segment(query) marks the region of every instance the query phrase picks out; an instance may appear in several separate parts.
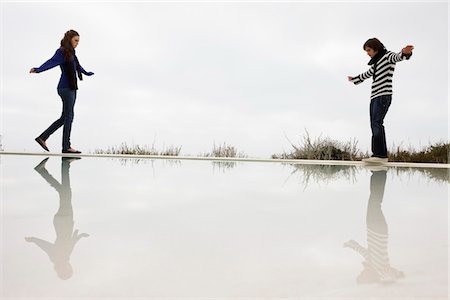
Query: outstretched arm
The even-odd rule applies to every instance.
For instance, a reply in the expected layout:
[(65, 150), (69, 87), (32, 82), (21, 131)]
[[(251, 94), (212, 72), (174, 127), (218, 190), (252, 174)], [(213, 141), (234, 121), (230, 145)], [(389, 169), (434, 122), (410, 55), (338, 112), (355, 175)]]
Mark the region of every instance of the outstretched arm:
[(79, 230), (77, 228), (72, 235), (71, 239), (66, 242), (69, 242), (64, 245), (66, 245), (65, 250), (66, 248), (67, 253), (71, 253), (79, 240), (84, 237), (84, 238), (89, 237), (89, 234), (85, 233), (78, 234)]
[(92, 72), (87, 72), (81, 65), (77, 57), (75, 55), (75, 58), (76, 62), (80, 69), (81, 73), (85, 75), (90, 76), (94, 75), (94, 73)]
[(58, 49), (53, 56), (53, 57), (48, 60), (38, 68), (32, 68), (30, 71), (30, 73), (39, 73), (47, 70), (62, 64), (64, 63), (64, 56), (61, 50), (59, 49)]
[(33, 237), (25, 237), (25, 239), (27, 242), (31, 242), (35, 244), (50, 256), (51, 256), (51, 253), (54, 246), (55, 245), (51, 243), (41, 239)]
[(412, 55), (412, 51), (414, 48), (414, 46), (412, 45), (407, 45), (398, 53), (390, 53), (390, 55), (388, 57), (388, 61), (392, 63), (396, 63), (402, 61), (406, 59), (408, 60)]
[(353, 240), (350, 240), (344, 243), (344, 247), (347, 247), (352, 249), (361, 255), (362, 257), (367, 258), (368, 254), (368, 250), (360, 245), (360, 244)]
[(85, 233), (80, 233), (82, 234), (77, 233), (80, 231), (77, 229), (73, 232), (72, 239), (76, 242), (82, 238), (85, 237), (89, 237), (89, 234)]
[(367, 71), (366, 72), (354, 77), (350, 76), (348, 76), (348, 80), (356, 85), (361, 83), (365, 80), (369, 78), (373, 75), (374, 71), (373, 64), (370, 69)]
[(81, 72), (85, 75), (90, 76), (94, 75), (94, 74), (93, 72), (89, 72), (84, 69), (81, 65), (79, 65), (80, 67)]

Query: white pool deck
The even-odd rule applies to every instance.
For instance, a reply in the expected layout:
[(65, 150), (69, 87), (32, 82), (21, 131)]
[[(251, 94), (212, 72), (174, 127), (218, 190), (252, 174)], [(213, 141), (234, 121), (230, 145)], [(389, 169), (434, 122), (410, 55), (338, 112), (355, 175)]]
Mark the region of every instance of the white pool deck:
[[(113, 154), (96, 154), (88, 153), (74, 154), (39, 152), (20, 152), (0, 151), (0, 155), (23, 156), (38, 156), (71, 157), (109, 158), (134, 159), (148, 159), (152, 160), (157, 159), (180, 160), (194, 160), (205, 161), (228, 162), (249, 162), (272, 163), (302, 164), (309, 165), (335, 165), (358, 166), (362, 166), (366, 165), (362, 161), (318, 160), (294, 159), (278, 159), (256, 158), (205, 157), (191, 156), (172, 156), (150, 155)], [(396, 162), (389, 162), (383, 165), (389, 167), (412, 168), (433, 168), (450, 169), (450, 164), (434, 163), (418, 163)]]

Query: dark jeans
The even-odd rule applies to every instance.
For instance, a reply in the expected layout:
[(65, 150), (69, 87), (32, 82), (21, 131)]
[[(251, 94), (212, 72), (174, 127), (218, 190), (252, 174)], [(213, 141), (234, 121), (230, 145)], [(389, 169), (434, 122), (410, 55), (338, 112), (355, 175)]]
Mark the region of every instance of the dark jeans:
[(372, 152), (375, 157), (387, 158), (387, 148), (386, 143), (385, 130), (383, 125), (384, 119), (391, 103), (392, 95), (384, 95), (375, 98), (371, 100), (370, 107), (370, 119), (372, 134)]
[(74, 107), (76, 99), (76, 91), (69, 88), (62, 88), (58, 89), (58, 93), (62, 100), (63, 108), (61, 117), (52, 124), (42, 133), (39, 137), (45, 141), (58, 129), (62, 126), (64, 126), (63, 129), (62, 150), (66, 150), (71, 147), (70, 140), (71, 129), (74, 116)]

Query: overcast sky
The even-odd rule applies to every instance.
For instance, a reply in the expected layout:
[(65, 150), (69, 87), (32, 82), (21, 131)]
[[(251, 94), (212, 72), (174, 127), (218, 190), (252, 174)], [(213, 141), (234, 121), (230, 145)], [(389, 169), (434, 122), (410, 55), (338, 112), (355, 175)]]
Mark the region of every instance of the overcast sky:
[[(42, 151), (33, 140), (61, 114), (61, 100), (55, 91), (61, 71), (57, 68), (38, 74), (28, 74), (30, 68), (39, 66), (54, 54), (65, 31), (75, 29), (81, 34), (77, 54), (82, 67), (96, 74), (79, 83), (72, 134), (72, 146), (85, 152), (120, 144), (154, 144), (158, 148), (171, 145), (182, 146), (182, 154), (194, 155), (210, 151), (213, 145), (225, 142), (254, 157), (266, 157), (290, 149), (288, 138), (294, 142), (300, 141), (307, 129), (312, 137), (327, 136), (342, 141), (357, 139), (361, 150), (370, 150), (369, 104), (371, 79), (356, 87), (347, 81), (347, 75), (354, 76), (366, 71), (369, 58), (361, 46), (369, 38), (378, 37), (390, 51), (400, 51), (406, 44), (414, 44), (415, 50), (411, 60), (398, 63), (395, 71), (393, 101), (385, 121), (389, 148), (394, 145), (419, 147), (448, 139), (448, 67), (449, 43), (448, 2), (380, 2), (376, 3), (338, 2), (309, 3), (305, 2), (229, 2), (209, 3), (195, 2), (73, 3), (31, 2), (23, 3), (3, 2), (1, 16), (1, 134), (4, 151)], [(51, 151), (61, 151), (61, 129), (47, 141)]]

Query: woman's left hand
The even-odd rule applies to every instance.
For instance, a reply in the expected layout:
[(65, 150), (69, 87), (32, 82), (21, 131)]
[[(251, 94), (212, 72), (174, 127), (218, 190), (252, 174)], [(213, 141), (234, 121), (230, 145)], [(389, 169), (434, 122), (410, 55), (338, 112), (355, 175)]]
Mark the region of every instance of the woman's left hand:
[(95, 74), (92, 72), (87, 72), (86, 76), (87, 74), (87, 76), (91, 76)]

